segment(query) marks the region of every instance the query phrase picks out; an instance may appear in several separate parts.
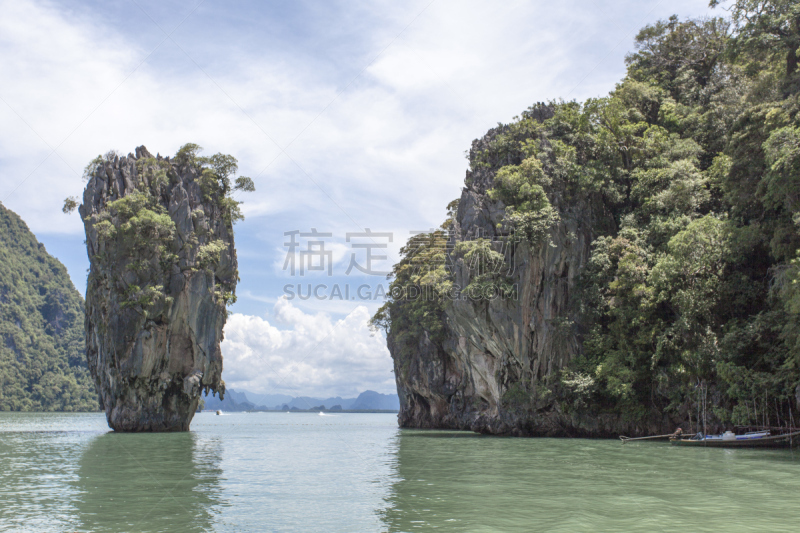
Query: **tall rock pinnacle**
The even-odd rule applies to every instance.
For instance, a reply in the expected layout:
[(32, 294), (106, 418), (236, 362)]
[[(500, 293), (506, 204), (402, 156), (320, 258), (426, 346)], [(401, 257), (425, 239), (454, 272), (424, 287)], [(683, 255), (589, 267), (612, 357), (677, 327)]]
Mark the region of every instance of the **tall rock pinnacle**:
[(187, 431), (203, 390), (224, 394), (225, 386), (221, 378), (223, 364), (220, 344), (227, 315), (226, 304), (233, 300), (238, 276), (232, 224), (240, 215), (237, 204), (231, 198), (230, 174), (236, 171), (236, 160), (229, 156), (197, 157), (197, 145), (185, 145), (174, 159), (152, 156), (143, 145), (127, 157), (111, 154), (93, 161), (87, 169), (87, 182), (80, 211), (85, 227), (87, 250), (91, 264), (86, 293), (86, 341), (88, 364), (97, 386), (110, 428), (120, 431)]

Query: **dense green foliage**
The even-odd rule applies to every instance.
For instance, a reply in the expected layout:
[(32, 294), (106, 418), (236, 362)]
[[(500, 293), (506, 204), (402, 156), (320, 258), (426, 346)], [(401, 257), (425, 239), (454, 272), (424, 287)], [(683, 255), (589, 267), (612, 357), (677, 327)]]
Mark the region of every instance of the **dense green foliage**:
[(447, 302), (452, 285), (446, 268), (447, 234), (442, 228), (433, 232), (414, 235), (400, 251), (402, 259), (393, 269), (393, 280), (390, 286), (391, 299), (379, 309), (371, 321), (374, 326), (393, 329), (399, 343), (413, 340), (426, 333), (434, 340), (441, 340), (444, 332), (443, 323), (444, 306)]
[(84, 314), (84, 302), (72, 284), (64, 266), (47, 252), (17, 215), (0, 205), (0, 410), (53, 411), (87, 411), (99, 409), (93, 382), (89, 374), (85, 358), (83, 318)]
[[(111, 202), (95, 218), (95, 228), (103, 244), (100, 253), (94, 258), (102, 271), (110, 271), (116, 266), (123, 266), (136, 275), (134, 280), (120, 276), (118, 282), (125, 283), (125, 298), (120, 306), (133, 308), (147, 318), (157, 303), (169, 304), (171, 298), (165, 295), (164, 286), (149, 284), (148, 280), (166, 278), (177, 257), (171, 250), (175, 232), (175, 225), (164, 206), (159, 203), (158, 196), (140, 191), (135, 192)], [(158, 186), (154, 179), (150, 186)]]
[(545, 171), (540, 159), (535, 156), (535, 145), (528, 145), (523, 148), (524, 151), (534, 151), (533, 155), (525, 159), (518, 165), (505, 165), (496, 174), (493, 188), (488, 192), (491, 199), (503, 201), (506, 206), (505, 220), (509, 230), (534, 242), (542, 239), (558, 216), (549, 201), (544, 187), (551, 185), (553, 178)]
[[(174, 249), (176, 228), (165, 206), (168, 202), (170, 182), (179, 179), (177, 171), (186, 165), (196, 171), (205, 200), (215, 204), (232, 234), (232, 225), (244, 218), (233, 193), (237, 191), (252, 192), (255, 188), (251, 178), (240, 176), (232, 180), (238, 169), (238, 161), (233, 156), (219, 153), (206, 157), (199, 155), (203, 148), (190, 142), (180, 148), (173, 159), (140, 158), (136, 163), (138, 179), (134, 192), (107, 204), (101, 212), (91, 215), (90, 219), (99, 236), (100, 250), (94, 257), (100, 272), (117, 272), (112, 278), (100, 278), (90, 274), (89, 291), (96, 290), (101, 283), (112, 284), (113, 291), (121, 294), (121, 308), (131, 308), (143, 318), (158, 320), (172, 302), (164, 285), (178, 259)], [(187, 245), (197, 248), (196, 260), (192, 270), (212, 270), (226, 246), (212, 234), (191, 234)], [(227, 282), (221, 281), (216, 286), (213, 296), (222, 305), (230, 305), (236, 301), (235, 293)], [(85, 169), (84, 176), (91, 178), (105, 161), (112, 161), (118, 155), (112, 151), (91, 161)], [(75, 209), (78, 201), (67, 197), (63, 210), (66, 214)], [(192, 217), (204, 215), (201, 210)]]
[[(800, 381), (800, 87), (796, 58), (800, 44), (800, 4), (786, 0), (739, 0), (731, 6), (732, 17), (682, 21), (674, 17), (643, 28), (636, 38), (636, 52), (627, 57), (628, 74), (608, 96), (584, 102), (555, 102), (534, 106), (498, 132), (485, 150), (471, 154), (471, 167), (497, 170), (489, 196), (506, 204), (505, 223), (536, 245), (565, 206), (581, 201), (604, 206), (594, 221), (595, 242), (573, 303), (582, 315), (583, 355), (562, 375), (561, 390), (577, 391), (595, 407), (635, 420), (657, 413), (696, 418), (702, 394), (719, 423), (782, 423), (794, 415), (796, 387)], [(418, 304), (395, 298), (383, 309), (383, 323), (394, 332), (424, 326), (415, 319)], [(416, 247), (406, 247), (393, 284), (420, 283), (402, 271), (422, 257)], [(503, 160), (500, 168), (489, 163)]]
[(470, 270), (470, 282), (463, 290), (464, 295), (474, 300), (491, 299), (499, 296), (513, 298), (516, 290), (513, 284), (513, 280), (504, 275), (506, 258), (504, 254), (497, 251), (490, 240), (482, 238), (469, 241), (459, 242), (454, 247), (452, 257), (457, 258), (463, 258), (465, 266)]
[(232, 196), (236, 191), (247, 192), (255, 192), (255, 187), (251, 178), (244, 176), (238, 176), (232, 183), (232, 178), (238, 170), (238, 160), (230, 155), (219, 153), (209, 156), (198, 156), (202, 148), (195, 143), (187, 143), (180, 148), (173, 159), (180, 164), (190, 164), (201, 168), (200, 184), (207, 199), (212, 199), (219, 203), (225, 218), (231, 224), (244, 219), (238, 203)]

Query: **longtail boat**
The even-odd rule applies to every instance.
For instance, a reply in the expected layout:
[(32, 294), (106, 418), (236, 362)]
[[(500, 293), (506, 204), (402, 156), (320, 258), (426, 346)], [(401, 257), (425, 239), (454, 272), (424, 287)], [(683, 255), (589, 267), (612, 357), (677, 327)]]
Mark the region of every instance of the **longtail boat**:
[(693, 438), (670, 438), (671, 445), (729, 448), (788, 448), (800, 445), (800, 430), (792, 432), (774, 435), (769, 431), (748, 432), (742, 435), (736, 435), (732, 432), (728, 431), (721, 435), (703, 435), (699, 433)]
[(619, 436), (619, 438), (622, 442), (624, 444), (628, 442), (648, 440), (655, 441), (667, 441), (677, 437), (686, 438), (692, 438), (695, 434), (672, 433), (670, 434), (656, 435), (641, 437), (635, 437)]

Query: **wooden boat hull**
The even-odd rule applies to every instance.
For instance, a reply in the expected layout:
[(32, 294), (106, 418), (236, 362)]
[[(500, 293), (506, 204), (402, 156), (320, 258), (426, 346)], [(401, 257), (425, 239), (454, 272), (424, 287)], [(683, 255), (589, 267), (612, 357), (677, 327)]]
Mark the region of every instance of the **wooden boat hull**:
[(681, 437), (681, 438), (685, 439), (693, 437), (696, 434), (682, 434), (676, 435), (674, 432), (673, 434), (657, 435), (654, 436), (636, 437), (619, 436), (619, 438), (623, 444), (630, 442), (641, 441), (649, 440), (647, 441), (667, 441)]
[(751, 439), (725, 440), (703, 440), (681, 439), (670, 439), (671, 445), (684, 446), (706, 447), (727, 448), (783, 448), (798, 447), (800, 444), (800, 431), (792, 433)]

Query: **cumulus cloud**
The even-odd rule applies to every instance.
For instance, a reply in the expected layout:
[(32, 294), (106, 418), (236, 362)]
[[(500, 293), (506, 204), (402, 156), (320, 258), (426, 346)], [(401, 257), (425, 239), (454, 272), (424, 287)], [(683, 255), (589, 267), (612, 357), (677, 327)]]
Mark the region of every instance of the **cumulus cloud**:
[[(35, 231), (81, 234), (80, 220), (62, 218), (59, 209), (64, 196), (81, 190), (80, 171), (93, 156), (113, 148), (127, 152), (140, 143), (169, 154), (188, 141), (238, 156), (243, 173), (256, 177), (257, 193), (248, 196), (243, 211), (263, 229), (265, 220), (300, 220), (305, 230), (316, 225), (321, 231), (428, 227), (439, 223), (447, 202), (458, 195), (466, 165), (462, 154), (472, 140), (499, 120), (505, 122), (536, 101), (564, 96), (580, 98), (603, 95), (624, 72), (622, 59), (638, 26), (674, 12), (698, 15), (697, 1), (685, 0), (668, 5), (630, 0), (607, 5), (578, 1), (492, 3), (456, 0), (330, 4), (322, 17), (302, 4), (271, 13), (269, 7), (199, 6), (137, 2), (146, 12), (36, 0), (0, 0), (0, 54), (0, 117), (5, 125), (0, 133), (0, 200), (20, 213)], [(269, 241), (278, 243), (285, 228), (277, 228)], [(280, 27), (280, 32), (263, 32), (263, 26)], [(186, 16), (181, 26), (167, 38), (168, 33)]]
[[(426, 230), (442, 223), (447, 203), (460, 194), (470, 142), (500, 121), (507, 122), (534, 102), (561, 97), (582, 99), (605, 94), (624, 73), (623, 58), (640, 26), (675, 13), (692, 17), (707, 13), (707, 2), (698, 0), (589, 2), (583, 0), (486, 2), (478, 0), (343, 1), (309, 3), (187, 3), (140, 0), (133, 4), (70, 2), (54, 0), (0, 0), (0, 201), (20, 215), (50, 250), (59, 249), (79, 290), (84, 290), (87, 262), (79, 217), (60, 214), (62, 199), (82, 191), (81, 170), (88, 161), (112, 148), (127, 152), (144, 142), (150, 150), (172, 155), (185, 141), (237, 156), (242, 174), (253, 177), (258, 191), (240, 199), (247, 219), (235, 227), (241, 282), (224, 344), (226, 381), (248, 389), (296, 394), (351, 393), (368, 388), (386, 392), (393, 390), (391, 366), (382, 336), (371, 336), (364, 323), (378, 302), (352, 309), (350, 302), (336, 300), (280, 301), (288, 274), (284, 270), (286, 230), (333, 232), (334, 280), (339, 283), (350, 258), (345, 233), (371, 229), (395, 234), (386, 251), (391, 265), (412, 230)], [(266, 302), (276, 302), (273, 319), (262, 318)]]
[(367, 389), (385, 393), (396, 392), (391, 358), (382, 335), (370, 331), (367, 324), (370, 314), (366, 307), (358, 306), (340, 320), (333, 320), (325, 313), (310, 314), (304, 312), (282, 297), (273, 308), (274, 323), (259, 316), (232, 314), (225, 327), (225, 339), (222, 344), (224, 363), (223, 377), (229, 387), (240, 388), (260, 393), (282, 393), (295, 396), (304, 395), (327, 396), (353, 396)]

